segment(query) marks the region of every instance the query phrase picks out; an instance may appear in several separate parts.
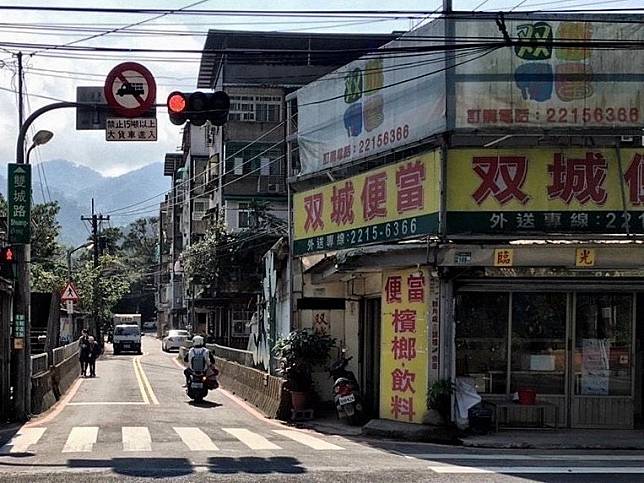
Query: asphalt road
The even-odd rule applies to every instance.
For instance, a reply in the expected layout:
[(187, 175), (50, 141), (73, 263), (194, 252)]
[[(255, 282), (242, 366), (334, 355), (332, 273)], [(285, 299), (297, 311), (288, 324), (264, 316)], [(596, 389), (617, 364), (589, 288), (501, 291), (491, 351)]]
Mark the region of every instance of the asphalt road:
[(150, 336), (144, 336), (144, 356), (128, 355), (113, 356), (110, 345), (97, 365), (97, 378), (80, 379), (56, 407), (18, 430), (0, 429), (0, 480), (20, 482), (50, 481), (55, 482), (90, 481), (130, 481), (171, 478), (181, 481), (321, 481), (346, 482), (437, 481), (642, 481), (644, 477), (644, 452), (554, 452), (477, 450), (436, 445), (333, 436), (294, 428), (264, 418), (240, 400), (222, 390), (212, 391), (203, 405), (191, 405), (182, 388), (183, 375), (174, 355), (160, 351), (160, 342)]

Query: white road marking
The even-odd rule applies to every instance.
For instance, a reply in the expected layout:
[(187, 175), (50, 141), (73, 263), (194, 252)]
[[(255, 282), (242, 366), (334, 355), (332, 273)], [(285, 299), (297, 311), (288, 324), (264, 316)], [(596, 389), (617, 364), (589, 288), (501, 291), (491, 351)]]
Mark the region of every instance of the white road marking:
[(151, 438), (150, 433), (147, 427), (122, 427), (123, 451), (151, 451)]
[(501, 460), (544, 461), (554, 460), (563, 461), (644, 461), (644, 455), (632, 455), (570, 454), (505, 454), (501, 453), (497, 454), (445, 453), (446, 454), (437, 453), (407, 454), (400, 453), (408, 457), (426, 460), (434, 460), (438, 461), (443, 460), (493, 460), (497, 461)]
[(342, 450), (343, 448), (334, 444), (325, 441), (319, 438), (310, 435), (304, 432), (291, 430), (272, 430), (276, 433), (312, 448), (318, 450)]
[(97, 402), (78, 402), (68, 403), (69, 406), (90, 406), (113, 405), (149, 405), (145, 402), (121, 402), (117, 401), (113, 402), (107, 402), (99, 401)]
[(37, 443), (46, 431), (46, 428), (38, 427), (31, 427), (27, 428), (23, 427), (12, 438), (9, 442), (0, 448), (0, 454), (21, 453), (26, 453), (30, 446)]
[(225, 432), (229, 433), (251, 449), (256, 450), (266, 450), (281, 449), (281, 447), (271, 442), (263, 436), (262, 436), (247, 429), (241, 428), (222, 428)]
[(217, 451), (218, 447), (213, 442), (208, 435), (204, 433), (201, 429), (194, 427), (174, 427), (175, 432), (180, 436), (182, 440), (188, 447), (191, 451)]
[(94, 426), (92, 427), (73, 427), (69, 435), (66, 443), (62, 451), (63, 453), (78, 452), (91, 452), (97, 440), (99, 428)]
[(427, 467), (433, 472), (443, 474), (644, 474), (644, 467), (590, 467), (552, 466), (548, 467), (540, 466), (510, 466), (488, 467), (476, 467), (452, 465), (433, 465)]

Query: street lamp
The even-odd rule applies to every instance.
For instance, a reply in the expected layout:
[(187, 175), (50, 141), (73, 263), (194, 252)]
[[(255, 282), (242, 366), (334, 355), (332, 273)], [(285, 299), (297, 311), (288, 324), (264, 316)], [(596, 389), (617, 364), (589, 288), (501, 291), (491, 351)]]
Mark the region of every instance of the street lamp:
[(52, 139), (54, 135), (53, 132), (46, 130), (39, 130), (34, 136), (32, 140), (32, 144), (29, 148), (27, 152), (26, 159), (26, 164), (29, 164), (29, 159), (31, 152), (35, 147), (46, 144), (48, 142)]
[(95, 244), (91, 241), (74, 248), (67, 251), (67, 256), (68, 276), (68, 280), (71, 281), (72, 279), (72, 254), (75, 252), (84, 248), (89, 248), (91, 247)]

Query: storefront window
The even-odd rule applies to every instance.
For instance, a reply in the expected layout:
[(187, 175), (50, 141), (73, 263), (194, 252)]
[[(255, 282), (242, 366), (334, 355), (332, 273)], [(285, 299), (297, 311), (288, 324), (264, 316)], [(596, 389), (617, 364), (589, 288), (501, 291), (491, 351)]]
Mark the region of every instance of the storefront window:
[(509, 294), (505, 293), (477, 292), (459, 294), (457, 298), (456, 329), (455, 339), (456, 349), (456, 374), (460, 377), (470, 377), (474, 379), (479, 393), (488, 393), (501, 394), (506, 392), (507, 372), (507, 341)]
[(539, 394), (565, 394), (566, 344), (566, 316), (567, 298), (565, 294), (557, 293), (514, 293), (512, 297), (511, 382), (511, 393), (523, 388), (535, 389)]
[(617, 396), (626, 396), (631, 394), (631, 366), (632, 326), (633, 316), (632, 307), (633, 299), (632, 295), (590, 294), (578, 294), (576, 308), (574, 371), (575, 394), (590, 396), (612, 395)]

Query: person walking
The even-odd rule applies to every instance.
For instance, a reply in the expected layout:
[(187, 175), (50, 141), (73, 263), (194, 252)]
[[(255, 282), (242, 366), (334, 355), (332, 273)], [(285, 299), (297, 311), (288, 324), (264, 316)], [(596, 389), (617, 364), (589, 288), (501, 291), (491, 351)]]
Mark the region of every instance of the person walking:
[(86, 377), (87, 368), (89, 360), (90, 344), (90, 338), (88, 334), (87, 329), (83, 329), (82, 334), (79, 340), (79, 350), (80, 372), (80, 377)]
[(89, 336), (89, 356), (88, 361), (90, 373), (90, 377), (96, 377), (95, 367), (96, 365), (96, 361), (101, 353), (101, 348), (94, 338), (95, 337)]

